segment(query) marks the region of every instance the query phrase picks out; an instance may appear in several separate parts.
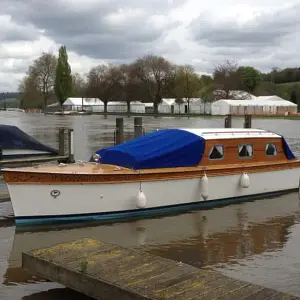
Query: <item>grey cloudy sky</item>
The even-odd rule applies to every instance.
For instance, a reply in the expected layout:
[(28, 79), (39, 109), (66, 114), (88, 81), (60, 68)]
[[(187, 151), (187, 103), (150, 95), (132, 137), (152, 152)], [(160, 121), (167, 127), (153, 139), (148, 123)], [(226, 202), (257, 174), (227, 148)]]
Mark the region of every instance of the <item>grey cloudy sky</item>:
[(24, 75), (29, 65), (44, 51), (51, 51), (57, 53), (58, 47), (63, 44), (67, 47), (72, 70), (84, 74), (93, 66), (105, 62), (115, 63), (130, 62), (140, 56), (151, 53), (163, 56), (177, 64), (193, 64), (198, 72), (210, 73), (216, 65), (226, 59), (235, 60), (241, 65), (251, 65), (263, 71), (267, 71), (274, 67), (298, 66), (298, 48), (300, 44), (300, 1), (292, 0), (284, 4), (278, 0), (245, 0), (242, 5), (239, 0), (211, 0), (204, 3), (196, 0), (52, 0), (0, 0), (1, 7), (0, 16), (0, 64), (0, 91), (13, 91), (17, 89), (18, 82)]

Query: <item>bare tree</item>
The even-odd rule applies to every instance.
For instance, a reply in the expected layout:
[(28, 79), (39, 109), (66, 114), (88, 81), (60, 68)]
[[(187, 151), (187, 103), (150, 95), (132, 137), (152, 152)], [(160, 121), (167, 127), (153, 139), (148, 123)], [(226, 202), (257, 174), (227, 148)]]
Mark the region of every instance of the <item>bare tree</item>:
[(165, 93), (167, 92), (175, 78), (175, 66), (168, 61), (162, 57), (151, 55), (147, 55), (137, 60), (133, 64), (133, 73), (137, 80), (138, 79), (145, 89), (149, 97), (153, 103), (154, 113), (158, 113), (158, 106), (162, 99)]
[(241, 80), (238, 71), (238, 65), (236, 62), (232, 62), (227, 60), (223, 63), (222, 63), (216, 67), (213, 74), (214, 84), (215, 88), (217, 89), (216, 93), (216, 97), (220, 99), (220, 98), (227, 99), (235, 99), (237, 95), (236, 96), (234, 91), (239, 89), (241, 85)]
[(84, 77), (78, 73), (74, 73), (73, 75), (72, 73), (72, 96), (75, 97), (85, 97), (86, 92), (87, 84)]
[(39, 92), (37, 88), (36, 83), (32, 76), (27, 75), (23, 77), (23, 78), (20, 82), (18, 87), (18, 91), (22, 94), (20, 101), (20, 107), (23, 108), (43, 108), (44, 104), (42, 95)]
[(54, 93), (55, 74), (56, 70), (57, 60), (56, 56), (51, 53), (43, 53), (40, 57), (34, 61), (32, 66), (30, 66), (28, 72), (28, 76), (31, 77), (31, 81), (35, 83), (34, 84), (37, 90), (43, 98), (43, 105), (46, 109), (48, 102), (48, 100)]
[(117, 100), (120, 95), (121, 88), (120, 87), (120, 83), (122, 79), (122, 75), (117, 67), (110, 65), (100, 65), (91, 69), (87, 76), (87, 94), (91, 97), (95, 97), (99, 99), (104, 102), (104, 112), (107, 112), (107, 103), (110, 101)]

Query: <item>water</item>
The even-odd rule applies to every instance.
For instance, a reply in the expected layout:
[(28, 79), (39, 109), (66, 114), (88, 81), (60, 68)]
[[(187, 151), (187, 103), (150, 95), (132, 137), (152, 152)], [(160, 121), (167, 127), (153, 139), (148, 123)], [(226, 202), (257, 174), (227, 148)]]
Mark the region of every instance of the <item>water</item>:
[[(90, 237), (139, 249), (204, 268), (212, 268), (234, 277), (300, 296), (300, 287), (298, 283), (300, 254), (298, 248), (300, 241), (300, 208), (297, 192), (280, 197), (266, 199), (204, 211), (198, 211), (181, 215), (105, 225), (89, 224), (34, 228), (23, 230), (15, 228), (12, 209), (10, 202), (0, 202), (0, 300), (60, 300), (64, 299), (87, 300), (85, 296), (65, 288), (58, 284), (34, 277), (21, 269), (21, 253), (30, 250), (84, 237)], [(45, 143), (57, 147), (57, 132), (59, 127), (74, 128), (75, 158), (81, 160), (88, 160), (92, 152), (102, 147), (112, 145), (115, 117), (91, 116), (54, 116), (39, 114), (25, 114), (13, 112), (0, 112), (0, 123), (16, 125)], [(280, 134), (284, 135), (294, 152), (300, 153), (300, 121), (283, 119), (252, 119), (253, 127), (273, 130)], [(160, 118), (144, 117), (144, 124), (147, 131), (165, 127), (223, 127), (223, 118)], [(125, 130), (133, 130), (133, 118), (125, 118)], [(242, 127), (243, 119), (239, 118), (233, 120), (233, 126)], [(4, 191), (3, 183), (0, 187), (0, 195)]]

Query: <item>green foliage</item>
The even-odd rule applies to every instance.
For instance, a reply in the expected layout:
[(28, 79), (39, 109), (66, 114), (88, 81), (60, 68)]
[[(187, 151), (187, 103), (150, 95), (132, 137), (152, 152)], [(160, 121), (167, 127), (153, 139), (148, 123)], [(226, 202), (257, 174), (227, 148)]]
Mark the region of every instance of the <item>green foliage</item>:
[(55, 84), (54, 88), (55, 94), (58, 100), (61, 105), (61, 107), (66, 100), (71, 94), (72, 92), (72, 77), (71, 68), (68, 62), (68, 57), (67, 53), (66, 48), (65, 46), (61, 46), (59, 50), (59, 55), (56, 70)]
[(261, 76), (259, 72), (254, 68), (250, 66), (242, 66), (238, 68), (238, 72), (240, 73), (241, 83), (242, 81), (242, 86), (245, 87), (246, 91), (253, 93), (256, 87), (260, 84), (261, 80)]

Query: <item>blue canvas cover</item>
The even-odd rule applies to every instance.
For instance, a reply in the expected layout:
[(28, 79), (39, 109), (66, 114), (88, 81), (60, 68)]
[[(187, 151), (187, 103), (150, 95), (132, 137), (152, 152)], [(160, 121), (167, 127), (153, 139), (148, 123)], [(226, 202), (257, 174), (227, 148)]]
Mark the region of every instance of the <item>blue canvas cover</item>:
[(283, 136), (282, 137), (282, 143), (285, 154), (287, 158), (287, 159), (292, 160), (290, 159), (295, 159), (295, 157), (293, 153), (288, 144)]
[[(162, 129), (164, 130), (155, 131), (143, 136), (115, 146), (99, 150), (96, 153), (100, 155), (99, 163), (116, 165), (133, 169), (169, 168), (195, 166), (199, 164), (202, 158), (205, 148), (205, 140), (199, 136), (184, 130), (176, 129)], [(94, 161), (92, 157), (90, 161)]]
[(0, 125), (0, 148), (5, 149), (15, 149), (13, 150), (22, 149), (31, 150), (44, 151), (48, 152), (51, 154), (58, 154), (58, 150), (52, 148), (41, 143), (15, 126), (9, 125)]

